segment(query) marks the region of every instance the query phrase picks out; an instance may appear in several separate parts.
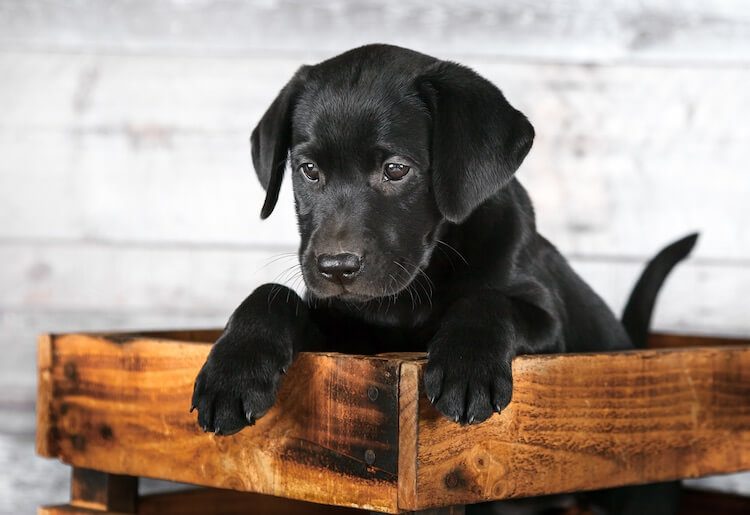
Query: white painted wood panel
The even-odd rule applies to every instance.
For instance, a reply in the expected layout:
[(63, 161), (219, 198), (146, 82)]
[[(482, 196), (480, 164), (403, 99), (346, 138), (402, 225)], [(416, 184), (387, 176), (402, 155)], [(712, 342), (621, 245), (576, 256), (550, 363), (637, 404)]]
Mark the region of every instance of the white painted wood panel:
[(0, 152), (6, 156), (0, 163), (0, 238), (79, 241), (138, 242), (162, 245), (176, 244), (242, 246), (255, 245), (267, 246), (296, 245), (297, 239), (291, 188), (284, 188), (278, 209), (270, 220), (261, 224), (260, 211), (265, 193), (257, 180), (251, 165), (249, 147), (245, 133), (236, 132), (228, 134), (213, 132), (171, 134), (169, 144), (152, 142), (134, 146), (128, 136), (120, 134), (70, 133), (55, 131), (0, 131)]
[[(35, 419), (33, 411), (20, 413), (3, 409), (0, 405), (0, 414), (4, 422), (9, 419), (29, 429), (23, 432), (0, 431), (0, 466), (4, 471), (0, 476), (0, 515), (26, 515), (36, 513), (37, 508), (42, 505), (66, 504), (70, 500), (69, 491), (70, 468), (57, 461), (38, 457), (33, 454), (34, 444), (34, 427)], [(186, 486), (173, 483), (142, 478), (139, 482), (139, 491), (143, 494), (171, 491)]]
[[(0, 67), (8, 80), (0, 85), (0, 154), (0, 238), (17, 238), (239, 245), (295, 245), (296, 237), (290, 191), (286, 191), (277, 212), (263, 224), (257, 218), (263, 194), (251, 170), (247, 138), (251, 127), (301, 60), (252, 58), (241, 59), (157, 58), (0, 53)], [(750, 257), (750, 232), (739, 222), (750, 218), (750, 180), (747, 175), (750, 134), (750, 70), (745, 67), (712, 69), (623, 66), (594, 67), (574, 65), (503, 63), (477, 59), (468, 62), (503, 88), (510, 99), (533, 119), (538, 135), (534, 149), (518, 175), (535, 198), (541, 230), (568, 254), (649, 257), (650, 250), (690, 230), (701, 230), (704, 236), (697, 255), (704, 259), (747, 262)]]
[[(6, 245), (0, 246), (0, 284), (6, 285), (0, 292), (0, 306), (9, 310), (67, 312), (164, 314), (168, 326), (170, 314), (206, 316), (228, 315), (250, 291), (262, 283), (277, 280), (299, 289), (302, 282), (293, 276), (296, 260), (291, 256), (275, 260), (274, 253), (239, 249), (193, 249), (189, 251), (178, 249), (139, 248), (90, 244), (68, 245)], [(721, 333), (750, 333), (750, 322), (745, 297), (750, 288), (750, 267), (707, 264), (687, 262), (676, 271), (660, 301), (655, 323), (656, 328)], [(574, 260), (572, 264), (618, 313), (643, 265), (637, 261)]]
[(0, 47), (11, 48), (114, 52), (246, 55), (250, 52), (270, 51), (309, 54), (336, 53), (364, 43), (388, 42), (449, 56), (484, 55), (532, 59), (610, 62), (620, 60), (656, 62), (746, 62), (750, 57), (750, 6), (741, 0), (702, 1), (698, 0), (597, 1), (593, 0), (492, 2), (481, 0), (326, 0), (227, 0), (220, 2), (201, 0), (133, 0), (57, 2), (53, 0), (6, 0), (0, 4)]
[(0, 307), (63, 311), (164, 313), (203, 314), (230, 313), (255, 287), (266, 282), (287, 282), (291, 286), (301, 285), (296, 258), (292, 253), (279, 250), (269, 252), (239, 249), (204, 249), (152, 248), (88, 244), (68, 245), (15, 245), (0, 245), (0, 283), (5, 286), (0, 292)]

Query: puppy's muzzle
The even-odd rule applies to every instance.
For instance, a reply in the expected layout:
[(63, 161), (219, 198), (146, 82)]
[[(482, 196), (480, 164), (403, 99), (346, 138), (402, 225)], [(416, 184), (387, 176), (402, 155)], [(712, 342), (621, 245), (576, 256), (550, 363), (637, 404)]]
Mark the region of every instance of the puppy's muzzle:
[(322, 254), (318, 256), (317, 261), (318, 269), (322, 276), (329, 280), (339, 283), (351, 282), (361, 270), (362, 266), (362, 259), (359, 255), (351, 253), (341, 253), (337, 254)]

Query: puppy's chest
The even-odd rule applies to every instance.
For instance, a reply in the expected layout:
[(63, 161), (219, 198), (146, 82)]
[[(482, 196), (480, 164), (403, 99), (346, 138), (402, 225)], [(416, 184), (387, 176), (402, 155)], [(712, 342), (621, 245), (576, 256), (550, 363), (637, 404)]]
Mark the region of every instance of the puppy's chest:
[(415, 305), (413, 309), (394, 309), (394, 305), (387, 309), (359, 310), (348, 310), (323, 314), (319, 323), (331, 349), (338, 352), (373, 353), (411, 351), (424, 351), (437, 328), (437, 319), (434, 309)]
[(350, 326), (343, 328), (338, 328), (327, 335), (334, 350), (341, 352), (371, 354), (391, 352), (417, 352), (426, 351), (428, 342), (434, 332), (425, 327), (404, 329), (405, 328), (391, 328), (364, 324), (358, 327)]

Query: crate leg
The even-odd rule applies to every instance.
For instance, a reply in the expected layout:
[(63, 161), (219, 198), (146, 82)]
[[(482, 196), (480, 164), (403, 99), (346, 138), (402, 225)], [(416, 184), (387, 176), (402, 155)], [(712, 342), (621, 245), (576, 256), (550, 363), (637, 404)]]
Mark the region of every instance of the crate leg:
[(71, 479), (71, 500), (69, 505), (63, 506), (51, 506), (39, 508), (38, 515), (76, 514), (94, 514), (98, 515), (109, 514), (135, 514), (138, 500), (138, 478), (134, 477), (100, 472), (95, 470), (73, 467)]
[(103, 511), (110, 511), (124, 513), (136, 513), (136, 506), (138, 494), (138, 478), (130, 476), (111, 474), (88, 469), (74, 467), (72, 472), (71, 489), (71, 505)]

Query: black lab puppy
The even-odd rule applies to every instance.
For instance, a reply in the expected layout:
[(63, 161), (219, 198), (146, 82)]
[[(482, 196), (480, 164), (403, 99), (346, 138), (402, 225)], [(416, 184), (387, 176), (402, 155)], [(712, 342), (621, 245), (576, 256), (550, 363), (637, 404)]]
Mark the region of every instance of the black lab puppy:
[(394, 46), (372, 45), (353, 50), (313, 66), (303, 66), (280, 92), (251, 135), (254, 167), (267, 195), (260, 217), (267, 218), (274, 208), (289, 160), (301, 241), (299, 258), (307, 292), (305, 300), (282, 285), (266, 284), (254, 291), (235, 311), (196, 380), (193, 402), (202, 429), (226, 436), (252, 424), (272, 407), (280, 378), (300, 350), (328, 350), (363, 353), (426, 349), (429, 358), (424, 378), (425, 390), (437, 410), (459, 424), (478, 424), (506, 407), (512, 396), (511, 360), (518, 354), (618, 350), (644, 344), (654, 299), (666, 274), (692, 247), (694, 236), (664, 250), (645, 273), (630, 302), (624, 327), (596, 294), (578, 276), (550, 242), (537, 233), (529, 195), (513, 176), (532, 146), (535, 131), (525, 116), (510, 105), (498, 88), (467, 67)]

